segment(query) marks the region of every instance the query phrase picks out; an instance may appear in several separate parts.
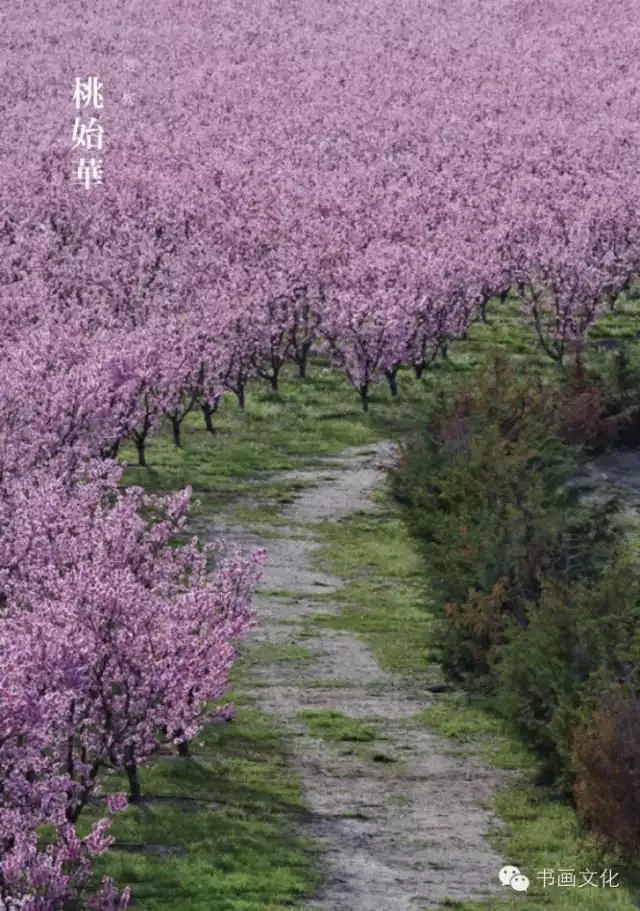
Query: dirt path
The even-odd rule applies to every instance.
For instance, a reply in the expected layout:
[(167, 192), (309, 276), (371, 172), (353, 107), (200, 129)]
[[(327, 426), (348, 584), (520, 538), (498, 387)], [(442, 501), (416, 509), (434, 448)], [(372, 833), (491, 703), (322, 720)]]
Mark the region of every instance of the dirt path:
[[(254, 696), (261, 709), (277, 716), (286, 729), (294, 768), (301, 775), (313, 821), (307, 834), (325, 844), (326, 877), (324, 891), (306, 906), (311, 911), (412, 911), (437, 907), (444, 896), (463, 901), (503, 893), (496, 874), (505, 861), (493, 851), (484, 835), (499, 822), (478, 804), (492, 796), (507, 780), (507, 775), (455, 751), (452, 744), (418, 726), (410, 717), (426, 705), (412, 697), (398, 680), (378, 667), (367, 647), (353, 635), (322, 629), (316, 638), (300, 638), (301, 628), (281, 621), (298, 621), (337, 609), (331, 603), (308, 600), (309, 594), (336, 592), (343, 581), (310, 568), (309, 557), (318, 546), (311, 531), (276, 528), (281, 537), (264, 541), (244, 529), (216, 523), (216, 533), (243, 546), (264, 545), (270, 551), (262, 584), (268, 590), (295, 593), (295, 598), (257, 597), (258, 626), (251, 636), (253, 643), (299, 644), (313, 653), (313, 660), (295, 663), (280, 660), (257, 668), (261, 685), (255, 688)], [(318, 485), (305, 491), (281, 513), (287, 519), (311, 523), (327, 519), (336, 520), (360, 509), (376, 510), (368, 496), (380, 480), (380, 466), (394, 454), (389, 444), (350, 450), (340, 458), (327, 461), (328, 468), (289, 474), (312, 479)], [(307, 709), (332, 709), (352, 718), (378, 718), (378, 739), (366, 748), (349, 751), (312, 738), (295, 713)], [(336, 684), (318, 687), (317, 681)]]

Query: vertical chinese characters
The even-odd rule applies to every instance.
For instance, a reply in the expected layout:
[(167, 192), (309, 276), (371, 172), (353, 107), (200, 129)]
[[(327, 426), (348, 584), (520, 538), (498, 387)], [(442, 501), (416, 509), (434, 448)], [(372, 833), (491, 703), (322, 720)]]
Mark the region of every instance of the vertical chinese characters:
[[(104, 128), (95, 116), (90, 116), (87, 122), (80, 116), (76, 116), (74, 124), (72, 141), (74, 150), (81, 149), (89, 153), (93, 151), (102, 153)], [(76, 76), (73, 94), (73, 100), (76, 111), (89, 108), (94, 111), (102, 110), (104, 106), (102, 83), (97, 76), (89, 76), (85, 82)], [(76, 174), (76, 179), (82, 183), (88, 191), (93, 184), (103, 184), (103, 161), (102, 157), (97, 158), (93, 155), (89, 157), (81, 157), (77, 163)]]

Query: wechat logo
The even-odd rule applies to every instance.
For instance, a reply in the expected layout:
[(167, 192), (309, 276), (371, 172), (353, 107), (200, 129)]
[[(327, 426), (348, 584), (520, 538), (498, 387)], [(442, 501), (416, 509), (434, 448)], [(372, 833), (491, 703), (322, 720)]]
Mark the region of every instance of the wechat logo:
[(500, 881), (503, 886), (509, 886), (517, 892), (525, 892), (528, 890), (530, 883), (529, 879), (516, 867), (512, 865), (506, 865), (500, 870), (498, 875)]

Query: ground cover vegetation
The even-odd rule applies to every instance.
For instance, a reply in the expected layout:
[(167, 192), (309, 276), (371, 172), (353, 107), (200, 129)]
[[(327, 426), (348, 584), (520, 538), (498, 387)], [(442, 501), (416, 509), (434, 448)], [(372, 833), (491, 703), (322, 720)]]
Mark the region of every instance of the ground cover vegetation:
[[(85, 8), (28, 0), (15, 18), (2, 15), (0, 97), (3, 131), (0, 194), (0, 676), (0, 898), (8, 909), (125, 909), (131, 897), (127, 881), (95, 878), (113, 814), (127, 820), (142, 800), (139, 771), (169, 747), (186, 760), (190, 743), (232, 710), (224, 701), (238, 638), (253, 622), (251, 602), (265, 554), (228, 554), (183, 537), (193, 486), (175, 492), (187, 475), (221, 502), (249, 485), (248, 469), (274, 470), (296, 461), (293, 445), (271, 448), (270, 421), (286, 419), (277, 394), (290, 361), (303, 382), (311, 354), (322, 354), (346, 378), (363, 413), (374, 409), (381, 382), (398, 403), (386, 426), (409, 422), (412, 410), (399, 400), (403, 382), (411, 391), (500, 301), (532, 329), (521, 345), (571, 373), (560, 391), (550, 392), (495, 361), (475, 392), (455, 391), (432, 415), (454, 450), (461, 434), (472, 441), (468, 464), (462, 443), (458, 479), (471, 498), (465, 514), (437, 449), (422, 441), (450, 501), (448, 518), (428, 487), (404, 493), (417, 535), (442, 535), (439, 560), (456, 521), (473, 536), (456, 568), (470, 589), (448, 592), (433, 565), (434, 585), (450, 605), (444, 655), (448, 671), (488, 678), (522, 715), (522, 734), (535, 748), (552, 750), (554, 775), (571, 766), (578, 811), (605, 838), (627, 849), (637, 836), (630, 814), (635, 755), (635, 568), (605, 517), (574, 513), (556, 493), (569, 445), (635, 442), (638, 422), (633, 366), (619, 359), (613, 388), (586, 371), (594, 329), (626, 308), (639, 265), (638, 40), (636, 0), (612, 3), (402, 3), (374, 0), (338, 11), (331, 2), (200, 3), (190, 5), (110, 2)], [(217, 434), (222, 401), (232, 396), (242, 413), (259, 379), (274, 396), (261, 402), (260, 432), (239, 446)], [(175, 453), (161, 452), (173, 483), (139, 471), (149, 489), (126, 485), (118, 455), (131, 444), (141, 470), (166, 421)], [(296, 453), (318, 453), (318, 439), (374, 436), (377, 424), (346, 423), (344, 399), (319, 428), (306, 423)], [(96, 125), (104, 131), (104, 181), (88, 190), (74, 178), (74, 151), (95, 152)], [(478, 435), (470, 411), (499, 379), (488, 432)], [(197, 409), (210, 445), (184, 458), (184, 435)], [(301, 410), (337, 387), (327, 373), (299, 400)], [(616, 820), (620, 786), (603, 784), (614, 767), (628, 784), (626, 813)], [(479, 533), (498, 535), (506, 517), (514, 535), (502, 554)], [(91, 89), (73, 98), (74, 82), (100, 79), (104, 109)], [(546, 617), (576, 639), (547, 642)], [(87, 835), (83, 827), (99, 798), (106, 808)], [(534, 677), (540, 698), (533, 704), (524, 691)], [(523, 464), (534, 481), (523, 488)], [(498, 494), (484, 502), (490, 480)]]
[(604, 446), (607, 433), (617, 441), (621, 424), (628, 444), (638, 408), (616, 381), (617, 367), (610, 381), (592, 371), (587, 380), (575, 365), (561, 384), (548, 382), (539, 372), (512, 365), (501, 352), (487, 366), (473, 372), (455, 392), (442, 396), (419, 433), (407, 444), (391, 482), (394, 495), (403, 506), (409, 530), (417, 541), (431, 585), (431, 609), (437, 619), (431, 634), (446, 676), (484, 695), (541, 761), (541, 777), (573, 797), (579, 815), (605, 843), (636, 859), (639, 845), (632, 784), (638, 760), (632, 744), (634, 726), (628, 722), (637, 697), (638, 641), (638, 560), (626, 526), (621, 522), (619, 497), (584, 503), (574, 479), (585, 457)]

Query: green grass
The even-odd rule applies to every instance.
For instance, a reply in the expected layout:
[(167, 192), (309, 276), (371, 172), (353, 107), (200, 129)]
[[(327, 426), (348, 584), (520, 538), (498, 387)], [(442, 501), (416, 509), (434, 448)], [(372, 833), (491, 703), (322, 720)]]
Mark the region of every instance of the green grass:
[(377, 731), (375, 724), (368, 723), (358, 719), (347, 717), (341, 712), (329, 710), (305, 710), (297, 713), (297, 717), (307, 725), (312, 736), (316, 737), (330, 743), (349, 742), (370, 742), (376, 739)]
[(339, 522), (326, 522), (315, 524), (315, 532), (325, 544), (322, 561), (329, 560), (338, 575), (348, 575), (351, 579), (363, 581), (374, 575), (383, 575), (387, 579), (397, 580), (407, 584), (420, 582), (422, 576), (420, 559), (415, 552), (412, 543), (408, 537), (403, 523), (389, 504), (386, 514), (372, 516), (368, 513), (357, 512)]
[(530, 752), (517, 741), (507, 730), (503, 721), (486, 709), (481, 700), (460, 692), (439, 694), (432, 705), (422, 710), (417, 717), (426, 726), (437, 730), (446, 737), (458, 743), (473, 746), (476, 751), (496, 767), (514, 770), (537, 769), (537, 762)]
[[(451, 740), (455, 747), (479, 755), (495, 766), (517, 772), (516, 784), (499, 795), (494, 809), (507, 827), (507, 832), (491, 836), (505, 862), (517, 865), (532, 881), (527, 895), (505, 890), (505, 898), (481, 902), (449, 902), (442, 906), (463, 911), (574, 911), (628, 911), (639, 906), (640, 874), (637, 868), (622, 868), (612, 858), (601, 855), (583, 833), (572, 807), (557, 801), (551, 792), (533, 784), (539, 767), (535, 758), (509, 733), (503, 721), (487, 710), (481, 698), (458, 692), (424, 696), (429, 703), (415, 719)], [(438, 671), (430, 662), (430, 621), (425, 609), (428, 597), (411, 542), (386, 492), (375, 497), (382, 510), (377, 518), (362, 513), (318, 529), (325, 545), (317, 557), (317, 566), (353, 580), (331, 598), (341, 606), (338, 614), (310, 619), (307, 627), (327, 626), (357, 633), (368, 643), (381, 666), (405, 676), (412, 683), (423, 681), (439, 682)], [(619, 873), (620, 888), (543, 887), (536, 875), (539, 871), (575, 868), (580, 883), (580, 871), (612, 869)]]
[[(133, 889), (132, 908), (150, 911), (178, 908), (184, 911), (282, 911), (304, 905), (318, 883), (317, 850), (297, 834), (305, 816), (299, 782), (289, 765), (275, 721), (256, 710), (244, 697), (252, 660), (247, 656), (232, 671), (239, 716), (229, 725), (208, 726), (193, 748), (193, 760), (159, 761), (141, 771), (143, 792), (171, 799), (131, 808), (114, 822), (116, 840), (164, 846), (176, 852), (165, 856), (112, 850), (99, 861), (99, 868)], [(183, 448), (175, 449), (165, 426), (147, 445), (148, 468), (137, 467), (134, 448), (124, 448), (120, 456), (128, 463), (122, 483), (142, 485), (151, 492), (168, 492), (191, 485), (199, 504), (194, 510), (193, 531), (215, 529), (215, 517), (223, 509), (235, 523), (258, 528), (262, 537), (276, 536), (278, 528), (292, 524), (278, 514), (309, 482), (277, 473), (315, 464), (347, 447), (400, 437), (423, 420), (436, 391), (457, 382), (469, 369), (485, 360), (489, 346), (498, 343), (516, 359), (537, 362), (553, 375), (554, 368), (519, 318), (517, 303), (511, 298), (504, 307), (490, 306), (488, 325), (474, 324), (466, 341), (451, 345), (449, 359), (436, 363), (419, 382), (408, 369), (399, 374), (399, 397), (393, 400), (385, 384), (372, 387), (370, 412), (363, 414), (357, 395), (340, 373), (320, 374), (318, 360), (309, 366), (310, 378), (300, 382), (290, 369), (285, 370), (279, 395), (254, 382), (247, 388), (247, 412), (241, 412), (230, 393), (214, 417), (215, 435), (206, 433), (200, 413), (189, 414), (183, 426)], [(428, 596), (420, 566), (403, 525), (383, 492), (373, 495), (383, 510), (378, 518), (364, 514), (314, 528), (325, 547), (317, 563), (348, 579), (348, 584), (330, 599), (339, 603), (339, 613), (310, 619), (297, 632), (314, 636), (322, 626), (353, 631), (369, 643), (380, 666), (403, 674), (415, 689), (441, 678), (429, 657), (431, 623), (424, 609)], [(426, 696), (420, 720), (467, 748), (478, 750), (503, 767), (523, 770), (523, 783), (500, 796), (497, 809), (510, 828), (501, 845), (502, 855), (534, 878), (536, 870), (595, 864), (593, 848), (584, 842), (572, 811), (529, 783), (532, 761), (495, 720), (465, 696)], [(535, 884), (528, 895), (511, 894), (503, 901), (448, 905), (469, 911), (517, 908), (521, 911), (634, 908), (637, 886), (632, 871), (624, 871), (622, 889), (542, 889)], [(371, 743), (376, 725), (325, 711), (306, 714), (305, 723), (320, 736), (335, 743)], [(591, 334), (631, 335), (640, 323), (640, 298), (628, 299), (613, 319), (605, 319)], [(263, 654), (253, 650), (253, 660), (307, 660), (300, 646), (284, 646)], [(81, 822), (85, 826), (100, 814), (97, 808)], [(123, 785), (116, 779), (107, 780), (110, 791)], [(264, 595), (284, 597), (291, 593), (263, 591)], [(307, 600), (327, 600), (321, 594)]]
[(362, 637), (370, 647), (379, 665), (384, 669), (399, 671), (407, 676), (413, 684), (435, 672), (429, 657), (431, 621), (421, 607), (419, 597), (414, 587), (407, 585), (396, 585), (373, 579), (369, 581), (349, 583), (331, 598), (341, 608), (337, 614), (321, 614), (308, 618), (307, 625), (309, 632), (322, 627), (352, 632)]
[(265, 517), (275, 514), (271, 504), (304, 488), (306, 481), (273, 478), (273, 474), (315, 463), (319, 457), (335, 455), (346, 447), (367, 444), (397, 433), (412, 425), (414, 404), (427, 396), (425, 385), (406, 379), (403, 401), (393, 402), (385, 386), (373, 388), (370, 414), (363, 413), (356, 393), (338, 373), (323, 375), (318, 372), (318, 364), (312, 364), (309, 377), (303, 381), (297, 379), (292, 369), (284, 369), (280, 393), (272, 393), (256, 381), (248, 386), (245, 413), (240, 410), (233, 395), (227, 394), (213, 420), (218, 432), (213, 435), (206, 432), (201, 414), (195, 412), (188, 415), (183, 425), (183, 447), (174, 448), (167, 427), (149, 440), (147, 448), (147, 467), (139, 467), (134, 447), (123, 448), (120, 458), (128, 463), (123, 483), (142, 485), (150, 491), (165, 492), (191, 485), (205, 516), (243, 496), (261, 500), (264, 506), (255, 508)]
[[(491, 839), (508, 864), (516, 865), (531, 881), (526, 895), (505, 888), (505, 897), (481, 902), (443, 902), (443, 907), (465, 911), (569, 911), (610, 911), (630, 911), (637, 908), (640, 891), (640, 879), (637, 871), (616, 863), (615, 858), (600, 855), (583, 835), (571, 808), (554, 800), (544, 789), (524, 783), (498, 796), (496, 809), (510, 831), (508, 835), (493, 835)], [(596, 875), (593, 881), (598, 882), (598, 888), (586, 884), (582, 872), (602, 873), (607, 870), (613, 871), (618, 888), (604, 887)], [(561, 870), (574, 870), (576, 886), (556, 886), (557, 874)], [(554, 872), (554, 882), (545, 886), (542, 877), (544, 870)]]
[(356, 633), (365, 639), (381, 667), (405, 674), (413, 684), (426, 675), (435, 673), (429, 656), (432, 622), (424, 607), (425, 592), (419, 561), (404, 525), (388, 504), (387, 511), (376, 517), (360, 512), (338, 523), (322, 523), (317, 526), (317, 533), (324, 546), (315, 560), (316, 564), (350, 581), (330, 598), (341, 608), (336, 615), (320, 615), (308, 620), (307, 627), (327, 627)]
[(314, 660), (315, 656), (306, 648), (293, 644), (267, 643), (262, 643), (257, 645), (252, 645), (245, 657), (245, 661), (251, 666), (269, 664), (277, 662), (303, 662)]
[[(165, 799), (133, 807), (117, 817), (111, 830), (116, 839), (115, 846), (99, 861), (98, 872), (111, 874), (119, 884), (132, 885), (133, 907), (146, 911), (163, 911), (174, 908), (190, 911), (282, 911), (311, 895), (318, 880), (315, 865), (318, 850), (295, 834), (306, 818), (299, 784), (287, 763), (273, 718), (267, 717), (235, 695), (238, 716), (229, 724), (209, 726), (192, 746), (193, 759), (161, 759), (141, 771), (143, 795)], [(172, 852), (166, 855), (117, 849), (122, 842), (164, 847)], [(115, 776), (106, 780), (109, 792), (127, 788), (121, 778)], [(100, 815), (97, 809), (81, 820), (84, 827)]]
[[(262, 597), (276, 598), (280, 600), (284, 600), (297, 601), (302, 597), (297, 593), (292, 592), (280, 589), (273, 589), (258, 587), (255, 592)], [(284, 623), (295, 622), (297, 621), (280, 621)]]
[[(393, 400), (385, 383), (371, 386), (369, 413), (362, 412), (357, 394), (339, 371), (324, 374), (318, 369), (327, 363), (317, 359), (310, 362), (308, 378), (299, 380), (292, 366), (284, 367), (279, 393), (273, 393), (257, 380), (247, 386), (246, 410), (242, 412), (229, 392), (213, 418), (216, 434), (207, 434), (200, 412), (189, 413), (183, 424), (183, 448), (174, 448), (167, 426), (149, 440), (147, 448), (148, 467), (139, 468), (134, 447), (123, 447), (120, 458), (128, 463), (122, 483), (142, 485), (150, 491), (165, 492), (191, 485), (201, 504), (201, 514), (207, 517), (222, 507), (237, 506), (249, 520), (281, 523), (275, 506), (306, 487), (306, 480), (273, 477), (276, 473), (318, 463), (321, 458), (336, 455), (344, 448), (398, 437), (413, 429), (436, 391), (457, 382), (469, 369), (485, 360), (489, 346), (500, 345), (515, 358), (531, 360), (553, 373), (556, 368), (536, 345), (532, 330), (523, 324), (516, 299), (510, 298), (502, 308), (496, 302), (490, 306), (488, 324), (476, 323), (470, 329), (467, 340), (451, 344), (448, 360), (438, 360), (418, 382), (409, 368), (399, 371), (399, 396)], [(614, 335), (630, 337), (640, 324), (640, 297), (626, 299), (614, 317), (606, 317), (592, 331), (592, 335)], [(251, 499), (251, 504), (238, 502), (242, 497)], [(590, 353), (589, 357), (602, 358), (602, 354)]]

